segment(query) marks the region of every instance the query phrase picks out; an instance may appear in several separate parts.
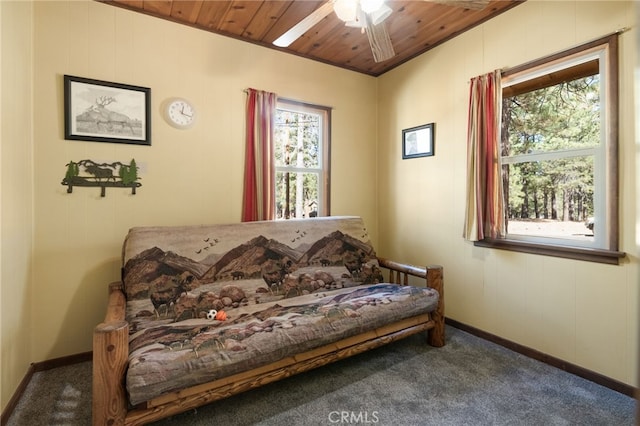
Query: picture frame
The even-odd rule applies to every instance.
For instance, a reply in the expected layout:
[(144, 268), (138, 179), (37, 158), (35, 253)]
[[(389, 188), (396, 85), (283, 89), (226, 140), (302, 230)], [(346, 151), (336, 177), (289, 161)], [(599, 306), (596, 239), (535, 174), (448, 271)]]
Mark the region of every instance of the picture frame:
[(64, 119), (65, 139), (87, 141), (147, 145), (151, 145), (151, 112), (150, 88), (67, 75), (64, 75)]
[(435, 122), (402, 130), (402, 158), (405, 159), (432, 156), (434, 155), (435, 137)]

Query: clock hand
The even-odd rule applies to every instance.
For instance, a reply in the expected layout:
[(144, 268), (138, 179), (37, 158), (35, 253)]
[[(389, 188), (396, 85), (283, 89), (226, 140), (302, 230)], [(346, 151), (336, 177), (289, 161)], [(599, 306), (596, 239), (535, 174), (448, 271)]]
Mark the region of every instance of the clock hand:
[(182, 105), (180, 112), (183, 116), (190, 117), (192, 117), (192, 115), (190, 115), (184, 112), (185, 107), (186, 106)]

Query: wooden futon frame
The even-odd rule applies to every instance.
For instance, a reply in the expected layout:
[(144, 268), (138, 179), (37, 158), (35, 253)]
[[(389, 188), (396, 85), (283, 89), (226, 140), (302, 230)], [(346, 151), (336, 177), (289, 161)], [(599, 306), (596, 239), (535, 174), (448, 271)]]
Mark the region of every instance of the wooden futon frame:
[(129, 354), (129, 325), (125, 320), (125, 308), (126, 300), (121, 281), (109, 285), (108, 305), (105, 320), (95, 328), (93, 340), (93, 399), (92, 412), (94, 425), (134, 425), (145, 424), (170, 416), (315, 368), (380, 346), (419, 332), (427, 332), (428, 344), (439, 348), (445, 344), (443, 270), (441, 266), (416, 267), (378, 258), (380, 266), (389, 270), (389, 282), (407, 286), (410, 276), (425, 278), (427, 286), (436, 290), (440, 295), (437, 309), (433, 312), (409, 318), (383, 327), (298, 354), (261, 367), (217, 380), (166, 394), (134, 407), (129, 406), (125, 385), (125, 378)]

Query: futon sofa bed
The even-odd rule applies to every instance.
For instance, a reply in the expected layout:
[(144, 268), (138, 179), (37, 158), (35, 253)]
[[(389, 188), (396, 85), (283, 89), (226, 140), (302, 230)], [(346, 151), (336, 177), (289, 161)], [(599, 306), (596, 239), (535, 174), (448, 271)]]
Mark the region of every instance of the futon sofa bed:
[(122, 255), (122, 280), (109, 286), (107, 313), (104, 321), (95, 328), (93, 342), (93, 425), (144, 424), (344, 358), (418, 332), (426, 332), (429, 344), (438, 347), (444, 345), (444, 313), (443, 272), (440, 266), (418, 267), (378, 258), (370, 242), (366, 227), (360, 217), (323, 217), (307, 219), (190, 226), (138, 227), (131, 229), (125, 238)]

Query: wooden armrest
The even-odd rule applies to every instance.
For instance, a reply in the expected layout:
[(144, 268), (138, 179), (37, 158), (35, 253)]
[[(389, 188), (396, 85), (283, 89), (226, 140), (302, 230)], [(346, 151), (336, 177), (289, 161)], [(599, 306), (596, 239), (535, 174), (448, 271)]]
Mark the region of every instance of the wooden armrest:
[[(423, 267), (419, 267), (397, 262), (382, 258), (378, 258), (379, 265), (390, 270), (389, 281), (397, 284), (408, 285), (408, 275), (425, 278), (427, 287), (434, 289), (439, 293), (439, 299), (437, 308), (431, 314), (436, 323), (436, 327), (429, 333), (429, 343), (433, 346), (439, 347), (443, 346), (445, 342), (444, 305), (444, 296), (443, 267), (439, 265), (434, 265)], [(401, 273), (403, 278), (401, 283)]]
[(407, 264), (398, 262), (391, 260), (383, 258), (378, 258), (379, 264), (384, 267), (391, 270), (405, 273), (409, 275), (418, 276), (416, 277), (426, 278), (426, 268)]
[(126, 305), (126, 297), (124, 293), (122, 282), (118, 281), (119, 282), (112, 282), (109, 286), (107, 310), (104, 323), (108, 323), (116, 321), (125, 321)]
[(93, 337), (93, 394), (92, 409), (94, 425), (113, 424), (122, 424), (127, 411), (127, 401), (124, 383), (124, 378), (128, 362), (128, 345), (129, 325), (125, 320), (125, 310), (126, 300), (121, 283), (112, 283), (109, 287), (107, 311), (104, 322), (97, 325), (94, 330)]
[[(390, 282), (406, 285), (408, 284), (408, 276), (414, 276), (426, 279), (427, 285), (428, 287), (433, 288), (440, 292), (442, 289), (443, 267), (439, 265), (433, 265), (424, 267), (420, 267), (398, 262), (383, 258), (378, 258), (379, 265), (390, 270)], [(403, 279), (401, 283), (401, 273), (403, 277)], [(396, 276), (394, 277), (394, 271)]]

